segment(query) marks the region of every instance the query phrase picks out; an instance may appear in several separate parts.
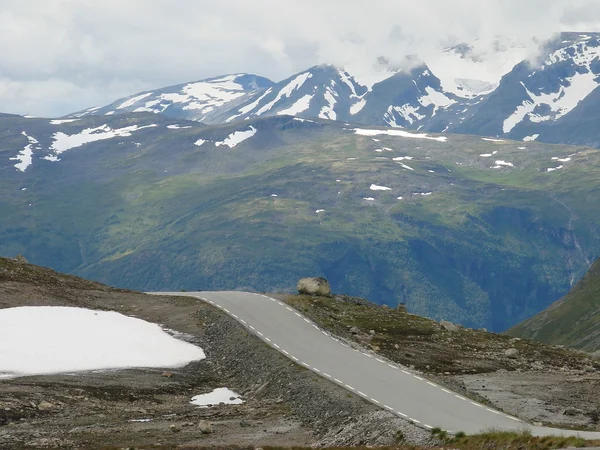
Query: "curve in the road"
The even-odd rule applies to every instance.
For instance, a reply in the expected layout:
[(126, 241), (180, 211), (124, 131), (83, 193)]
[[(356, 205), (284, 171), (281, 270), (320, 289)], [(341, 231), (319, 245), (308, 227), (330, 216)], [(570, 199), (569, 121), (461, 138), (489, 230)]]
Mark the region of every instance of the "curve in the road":
[(353, 347), (322, 329), (300, 313), (279, 300), (260, 294), (233, 291), (229, 292), (202, 292), (192, 293), (170, 292), (153, 293), (164, 295), (193, 296), (218, 308), (238, 321), (252, 333), (283, 354), (297, 363), (388, 411), (427, 429), (439, 427), (451, 433), (462, 431), (472, 434), (491, 429), (520, 430), (527, 429), (537, 436), (551, 435), (578, 436), (588, 439), (600, 439), (600, 432), (577, 431), (531, 426), (517, 418), (462, 396), (375, 354), (368, 353)]

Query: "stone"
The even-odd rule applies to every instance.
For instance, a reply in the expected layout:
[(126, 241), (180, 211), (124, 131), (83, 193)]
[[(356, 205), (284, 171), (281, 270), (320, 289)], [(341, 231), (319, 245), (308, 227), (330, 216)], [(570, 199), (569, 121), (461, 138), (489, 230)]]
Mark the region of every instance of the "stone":
[(456, 325), (448, 321), (442, 320), (440, 323), (440, 327), (446, 331), (455, 332), (459, 330), (459, 327)]
[(325, 278), (317, 277), (309, 277), (307, 278), (303, 278), (298, 281), (297, 287), (298, 293), (303, 294), (317, 296), (322, 296), (327, 297), (331, 296), (331, 290), (330, 286), (328, 282)]
[(591, 354), (592, 359), (597, 360), (599, 360), (600, 362), (600, 350), (596, 351)]
[(512, 359), (516, 359), (518, 357), (519, 353), (519, 351), (518, 350), (514, 348), (509, 348), (511, 349), (508, 349), (504, 352), (505, 356)]
[(37, 405), (37, 409), (41, 411), (47, 411), (51, 410), (55, 408), (55, 405), (46, 401), (42, 401)]
[(394, 344), (394, 348), (397, 350), (401, 348), (400, 347), (399, 344)]
[(173, 424), (169, 426), (169, 429), (173, 432), (177, 432), (181, 431), (180, 427), (177, 425)]
[(370, 330), (369, 333), (370, 335), (374, 335), (377, 333), (373, 330)]
[(572, 407), (568, 407), (563, 411), (563, 415), (571, 416), (575, 416), (583, 414), (583, 411), (579, 409)]
[(199, 431), (203, 434), (209, 434), (213, 433), (213, 429), (212, 426), (209, 422), (204, 420), (200, 420), (198, 423), (198, 427)]
[(241, 428), (242, 427), (250, 427), (251, 425), (250, 423), (242, 419), (239, 424)]
[(399, 303), (396, 308), (397, 311), (401, 312), (406, 313), (407, 310), (406, 307), (405, 303)]
[(351, 333), (354, 334), (358, 334), (360, 333), (360, 329), (358, 327), (354, 326), (349, 329), (350, 334)]
[(27, 260), (22, 254), (18, 254), (14, 259), (16, 262), (25, 264), (29, 262)]

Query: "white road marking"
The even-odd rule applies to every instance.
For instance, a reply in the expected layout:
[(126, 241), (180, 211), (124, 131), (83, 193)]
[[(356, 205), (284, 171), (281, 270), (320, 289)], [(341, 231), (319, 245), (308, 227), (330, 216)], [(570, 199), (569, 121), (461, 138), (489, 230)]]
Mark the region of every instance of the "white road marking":
[(339, 342), (340, 341), (336, 338), (332, 337), (332, 338), (335, 342)]
[(293, 312), (292, 308), (291, 308), (288, 306), (286, 306), (286, 309)]
[(373, 398), (370, 398), (371, 401), (377, 404), (380, 404), (380, 402)]
[(209, 303), (214, 305), (216, 303), (214, 301), (210, 300), (209, 299)]
[(317, 372), (317, 373), (321, 373), (321, 371), (315, 367), (313, 367), (313, 370)]
[(423, 424), (423, 426), (429, 429), (433, 429), (433, 427), (427, 424)]
[(391, 407), (387, 405), (383, 405), (384, 408), (388, 410), (393, 411), (393, 407), (392, 409)]
[(231, 314), (232, 316), (233, 317), (237, 319), (240, 318), (235, 314)]
[(386, 362), (381, 359), (377, 358), (376, 357), (376, 361), (377, 361), (381, 363), (385, 363)]
[(244, 320), (242, 319), (241, 319), (240, 318), (241, 323), (246, 324), (248, 323)]
[(402, 369), (401, 371), (405, 374), (410, 375), (410, 372), (407, 371)]
[(411, 418), (410, 419), (410, 420), (416, 423), (421, 424), (421, 422), (415, 419)]
[(307, 362), (302, 362), (302, 366), (303, 365), (308, 368), (310, 368), (309, 364), (305, 363)]
[(300, 316), (302, 315), (297, 312), (295, 312), (295, 315), (299, 317), (302, 317)]
[(464, 401), (468, 400), (466, 398), (461, 396), (457, 394), (453, 394), (456, 395), (454, 396)]
[(293, 356), (290, 357), (295, 361), (299, 361), (299, 359), (297, 357)]
[(248, 327), (253, 330), (255, 330), (255, 327), (251, 325)]
[(262, 332), (258, 331), (257, 330), (257, 334), (261, 335), (259, 336), (264, 336)]
[(353, 391), (355, 391), (355, 388), (349, 385), (345, 384), (345, 387)]
[(272, 340), (267, 337), (265, 337), (265, 340), (268, 342), (272, 342), (270, 341)]
[(362, 396), (367, 397), (366, 394), (362, 393), (364, 392), (358, 391), (357, 392), (358, 394)]
[(429, 381), (426, 383), (434, 387), (438, 387), (437, 386), (436, 384)]
[(441, 388), (442, 391), (449, 394), (453, 394), (452, 392), (447, 389), (443, 388)]
[(289, 352), (283, 349), (282, 348), (282, 352), (287, 355), (289, 355)]
[(397, 414), (405, 418), (407, 418), (409, 417), (405, 414), (401, 412), (396, 412)]
[(319, 329), (318, 326), (317, 326), (313, 324), (312, 326), (316, 329), (318, 330)]
[(469, 403), (473, 404), (473, 405), (478, 407), (483, 408), (483, 405), (479, 404), (475, 402), (472, 401)]
[(486, 408), (486, 410), (495, 414), (496, 414), (500, 415), (501, 413), (495, 410), (488, 408)]
[(277, 344), (273, 344), (275, 348), (280, 349), (280, 346)]
[(331, 375), (328, 374), (323, 372), (323, 375), (328, 378), (332, 378)]
[(338, 383), (342, 384), (344, 383), (340, 380), (336, 378), (334, 378), (334, 382), (335, 381)]
[(228, 309), (224, 308), (223, 309), (224, 311), (229, 314), (230, 312)]
[(416, 375), (413, 375), (413, 377), (419, 380), (423, 380), (424, 379)]
[(306, 318), (304, 318), (304, 321), (308, 323), (310, 323), (310, 321)]
[(508, 416), (505, 416), (512, 420), (519, 422), (521, 422), (521, 420), (511, 416), (506, 415)]
[(365, 353), (363, 353), (364, 355), (370, 358), (372, 358), (372, 355)]

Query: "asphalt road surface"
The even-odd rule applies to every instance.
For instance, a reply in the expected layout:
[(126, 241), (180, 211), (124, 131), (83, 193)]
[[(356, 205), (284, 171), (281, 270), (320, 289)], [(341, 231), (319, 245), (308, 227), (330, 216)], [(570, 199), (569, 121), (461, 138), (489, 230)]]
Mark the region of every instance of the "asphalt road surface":
[(438, 427), (453, 433), (460, 431), (470, 434), (480, 433), (491, 428), (517, 431), (528, 429), (535, 435), (573, 435), (588, 439), (600, 439), (600, 432), (591, 432), (556, 429), (529, 425), (517, 418), (485, 406), (435, 384), (424, 377), (392, 362), (382, 359), (378, 355), (354, 348), (325, 331), (284, 303), (261, 294), (238, 292), (204, 292), (162, 292), (163, 295), (192, 296), (216, 306), (237, 320), (252, 333), (258, 336), (274, 348), (299, 364), (373, 403), (424, 428)]

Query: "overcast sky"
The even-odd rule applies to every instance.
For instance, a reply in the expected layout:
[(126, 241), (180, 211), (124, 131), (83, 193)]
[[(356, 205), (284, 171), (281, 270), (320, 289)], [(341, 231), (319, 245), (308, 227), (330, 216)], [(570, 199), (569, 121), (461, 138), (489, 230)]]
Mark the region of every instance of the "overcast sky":
[(495, 35), (506, 35), (527, 41), (530, 37), (547, 38), (557, 31), (600, 31), (600, 0), (237, 0), (0, 0), (0, 112), (49, 116), (57, 116), (92, 106), (103, 105), (139, 91), (234, 72), (256, 73), (278, 81), (316, 64), (329, 63), (370, 67), (378, 56), (384, 56), (394, 63), (402, 62), (407, 54), (426, 54), (449, 44), (481, 38), (480, 45), (487, 45)]

